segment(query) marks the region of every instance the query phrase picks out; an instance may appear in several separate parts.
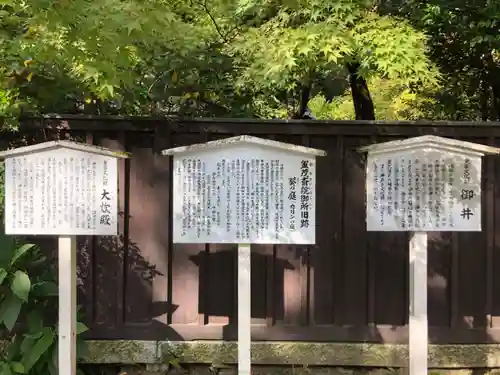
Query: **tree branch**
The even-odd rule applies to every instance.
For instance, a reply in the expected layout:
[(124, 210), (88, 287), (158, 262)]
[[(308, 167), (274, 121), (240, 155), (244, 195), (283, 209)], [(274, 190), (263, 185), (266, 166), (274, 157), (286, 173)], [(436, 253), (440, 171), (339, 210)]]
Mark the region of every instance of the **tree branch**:
[(224, 35), (215, 18), (212, 14), (207, 4), (207, 0), (202, 1), (204, 2), (198, 2), (198, 3), (205, 11), (211, 20), (217, 32), (222, 39), (224, 43), (228, 43), (227, 35)]

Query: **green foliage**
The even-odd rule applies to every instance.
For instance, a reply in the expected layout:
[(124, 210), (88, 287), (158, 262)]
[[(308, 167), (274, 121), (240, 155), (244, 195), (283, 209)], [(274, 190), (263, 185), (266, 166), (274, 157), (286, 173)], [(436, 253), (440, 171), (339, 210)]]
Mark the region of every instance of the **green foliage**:
[[(7, 340), (8, 344), (0, 355), (0, 374), (57, 375), (57, 331), (54, 323), (46, 319), (51, 316), (56, 316), (57, 312), (53, 310), (57, 300), (57, 286), (55, 282), (55, 275), (52, 268), (36, 246), (28, 243), (19, 243), (12, 237), (1, 234), (0, 240), (0, 330), (2, 339)], [(85, 332), (88, 328), (82, 323), (78, 322), (77, 334)], [(79, 340), (79, 356), (83, 348), (83, 341)]]
[[(431, 119), (500, 118), (500, 70), (499, 3), (485, 0), (472, 3), (462, 0), (265, 0), (147, 0), (65, 1), (48, 3), (44, 0), (24, 1), (7, 0), (0, 3), (0, 115), (9, 129), (15, 127), (19, 113), (70, 113), (197, 116), (286, 118), (304, 106), (304, 90), (309, 90), (308, 99), (324, 97), (332, 118), (352, 117), (346, 84), (354, 65), (356, 75), (370, 82), (369, 87), (377, 118)], [(338, 88), (331, 88), (343, 80)]]
[(500, 120), (500, 62), (499, 58), (500, 44), (500, 36), (498, 29), (500, 22), (500, 5), (498, 1), (481, 0), (472, 2), (464, 0), (416, 0), (410, 2), (406, 0), (382, 1), (381, 11), (405, 17), (428, 35), (427, 43), (430, 56), (439, 67), (444, 77), (436, 96), (438, 103), (436, 110), (438, 117), (456, 120), (470, 119), (475, 120)]
[(10, 119), (27, 112), (153, 114), (157, 115), (178, 114), (187, 116), (286, 117), (297, 108), (299, 91), (306, 85), (314, 85), (352, 61), (360, 62), (360, 74), (366, 78), (377, 76), (400, 80), (403, 85), (436, 83), (438, 74), (425, 55), (425, 36), (411, 27), (406, 21), (390, 16), (380, 16), (368, 0), (299, 0), (263, 1), (192, 0), (188, 1), (150, 0), (64, 1), (50, 4), (43, 0), (29, 2), (5, 1), (0, 6), (0, 57), (4, 63), (0, 69), (0, 116)]
[[(439, 115), (437, 111), (438, 105), (436, 98), (431, 94), (425, 91), (413, 91), (408, 88), (398, 80), (393, 80), (377, 77), (373, 77), (368, 82), (369, 86), (373, 88), (371, 95), (375, 106), (376, 118), (380, 120), (418, 120), (424, 118), (432, 118), (437, 119)], [(342, 95), (336, 96), (333, 100), (329, 101), (322, 95), (317, 95), (310, 100), (309, 106), (315, 117), (322, 120), (334, 119), (339, 120), (353, 120), (355, 116), (352, 96), (347, 89)]]
[(161, 0), (127, 1), (110, 0), (102, 2), (77, 0), (52, 3), (39, 0), (30, 2), (18, 1), (3, 2), (0, 6), (0, 57), (3, 63), (0, 69), (0, 115), (14, 114), (13, 110), (19, 107), (25, 111), (46, 111), (73, 112), (76, 105), (92, 104), (112, 100), (123, 100), (125, 95), (142, 85), (145, 74), (144, 68), (159, 49), (167, 47), (180, 56), (190, 47), (202, 41), (196, 33), (189, 32), (188, 27), (179, 18), (174, 16), (170, 2)]
[[(417, 30), (406, 21), (400, 18), (380, 15), (373, 10), (372, 4), (362, 0), (341, 1), (337, 0), (323, 1), (316, 0), (286, 1), (276, 2), (245, 1), (240, 11), (246, 18), (253, 17), (253, 25), (245, 30), (226, 47), (226, 52), (234, 57), (239, 66), (239, 73), (236, 83), (237, 88), (244, 91), (252, 87), (255, 93), (263, 92), (274, 97), (281, 92), (286, 92), (288, 97), (298, 94), (299, 90), (305, 86), (318, 86), (318, 80), (324, 80), (325, 76), (337, 75), (349, 64), (359, 64), (358, 75), (364, 79), (383, 78), (396, 81), (405, 88), (417, 86), (434, 87), (438, 84), (439, 72), (426, 55), (425, 34)], [(344, 70), (344, 80), (348, 76)], [(267, 5), (267, 11), (262, 10)]]

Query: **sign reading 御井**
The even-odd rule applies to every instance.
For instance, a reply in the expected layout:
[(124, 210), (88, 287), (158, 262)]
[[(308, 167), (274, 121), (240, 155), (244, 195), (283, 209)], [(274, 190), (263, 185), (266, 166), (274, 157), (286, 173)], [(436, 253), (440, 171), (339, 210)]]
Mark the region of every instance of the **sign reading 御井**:
[(7, 234), (18, 235), (117, 235), (117, 225), (118, 194), (117, 187), (117, 157), (65, 148), (50, 149), (6, 157), (5, 164), (5, 230)]
[(182, 147), (169, 152), (174, 155), (173, 168), (173, 217), (174, 243), (236, 243), (315, 244), (315, 191), (316, 167), (315, 156), (324, 154), (323, 151), (246, 136), (242, 136), (195, 146)]
[(357, 150), (367, 152), (366, 169), (366, 185), (367, 231), (406, 231), (411, 232), (409, 243), (408, 266), (409, 273), (408, 358), (409, 375), (426, 375), (428, 371), (428, 323), (427, 310), (428, 268), (427, 231), (481, 231), (481, 159), (483, 155), (500, 153), (499, 148), (453, 139), (429, 135), (363, 146)]
[(445, 152), (436, 149), (428, 148), (388, 153), (369, 154), (367, 160), (367, 230), (372, 231), (481, 231), (481, 156), (464, 153)]

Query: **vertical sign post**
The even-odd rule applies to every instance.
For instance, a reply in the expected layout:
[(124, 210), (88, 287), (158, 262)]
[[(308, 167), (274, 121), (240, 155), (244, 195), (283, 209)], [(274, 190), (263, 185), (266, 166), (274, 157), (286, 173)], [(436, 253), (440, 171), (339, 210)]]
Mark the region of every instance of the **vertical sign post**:
[(76, 259), (77, 253), (76, 236), (117, 236), (118, 198), (118, 158), (126, 157), (124, 153), (116, 152), (100, 147), (66, 141), (51, 141), (0, 152), (0, 158), (5, 159), (5, 233), (9, 235), (51, 235), (58, 236), (59, 313), (58, 328), (58, 369), (60, 375), (76, 375), (76, 286)]
[(409, 318), (409, 375), (427, 375), (428, 335), (427, 302), (427, 233), (435, 231), (481, 231), (481, 158), (486, 154), (500, 154), (500, 149), (483, 145), (434, 136), (422, 136), (399, 141), (394, 141), (363, 147), (358, 151), (368, 153), (366, 165), (367, 177), (366, 183), (367, 223), (367, 231), (410, 231), (409, 252), (410, 295)]
[(164, 150), (162, 155), (174, 155), (173, 182), (173, 231), (174, 243), (221, 243), (238, 245), (238, 375), (251, 375), (251, 244), (315, 244), (315, 157), (326, 155), (325, 151), (248, 136), (239, 136), (216, 141)]

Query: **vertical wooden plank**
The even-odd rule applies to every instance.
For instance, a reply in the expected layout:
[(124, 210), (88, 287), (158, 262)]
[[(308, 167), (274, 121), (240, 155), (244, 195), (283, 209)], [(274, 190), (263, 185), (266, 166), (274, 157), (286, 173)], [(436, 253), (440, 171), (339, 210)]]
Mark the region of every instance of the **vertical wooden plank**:
[(330, 325), (335, 323), (335, 317), (339, 295), (342, 288), (339, 275), (342, 268), (340, 255), (343, 235), (342, 231), (343, 201), (343, 140), (342, 136), (334, 137), (323, 137), (317, 136), (311, 138), (311, 147), (327, 151), (327, 157), (317, 157), (316, 206), (316, 246), (311, 252), (311, 268), (312, 272), (311, 279), (312, 283), (311, 290), (311, 324)]
[(378, 307), (377, 302), (381, 302), (380, 301), (377, 295), (377, 290), (380, 286), (377, 281), (377, 275), (379, 274), (376, 270), (379, 263), (377, 258), (381, 252), (380, 245), (380, 238), (382, 234), (371, 232), (367, 232), (367, 252), (366, 257), (367, 279), (366, 314), (368, 326), (373, 327), (378, 323), (380, 324), (384, 324), (384, 319), (376, 316), (378, 312), (377, 307)]
[[(79, 270), (79, 288), (80, 293), (78, 297), (83, 307), (82, 313), (83, 312), (85, 323), (90, 327), (92, 327), (95, 319), (95, 306), (96, 302), (95, 295), (95, 268), (96, 266), (94, 249), (96, 237), (92, 236), (87, 237), (77, 237), (77, 262)], [(86, 132), (83, 137), (82, 141), (89, 144), (93, 144), (93, 136), (92, 132)]]
[[(154, 139), (151, 133), (143, 132), (129, 136), (127, 149), (131, 152), (133, 156), (130, 160), (130, 193), (129, 208), (130, 212), (128, 250), (126, 259), (125, 318), (126, 324), (148, 324), (154, 320), (166, 323), (169, 311), (168, 292), (168, 248), (163, 247), (162, 232), (168, 233), (168, 221), (164, 220), (164, 213), (169, 212), (163, 201), (168, 201), (168, 186), (157, 186), (156, 181), (158, 174), (155, 168)], [(160, 187), (167, 187), (165, 191), (161, 191)]]
[[(172, 314), (171, 321), (174, 324), (181, 324), (200, 325), (199, 313), (204, 314), (207, 307), (201, 304), (200, 293), (203, 293), (208, 286), (204, 284), (200, 283), (199, 274), (206, 269), (204, 259), (205, 245), (201, 244), (192, 245), (178, 244), (174, 244), (172, 254), (172, 303), (177, 307)], [(190, 134), (172, 133), (172, 147), (194, 144), (200, 142), (200, 136), (196, 134)]]
[(428, 316), (429, 326), (450, 327), (451, 302), (452, 290), (451, 286), (453, 282), (451, 278), (451, 262), (453, 250), (452, 247), (452, 232), (428, 232), (428, 258), (429, 262), (428, 269)]
[[(307, 256), (308, 246), (282, 245), (276, 245), (276, 259), (274, 263), (275, 281), (278, 281), (277, 272), (284, 272), (283, 285), (276, 284), (276, 293), (283, 292), (284, 312), (283, 321), (277, 317), (276, 323), (292, 326), (296, 326), (303, 325), (307, 318), (307, 287), (302, 286), (305, 282), (307, 286)], [(301, 145), (303, 140), (301, 136), (296, 135), (290, 136), (276, 135), (275, 138), (278, 141)]]
[[(469, 234), (459, 234), (460, 241), (459, 272), (460, 293), (458, 300), (459, 314), (458, 312), (459, 327), (485, 327), (485, 322), (484, 309), (486, 300), (485, 269), (485, 243), (484, 239), (477, 235), (473, 235)], [(473, 251), (477, 254), (473, 258)], [(464, 249), (471, 249), (468, 251)]]
[[(447, 261), (449, 264), (449, 277), (448, 281), (449, 295), (449, 325), (452, 330), (458, 328), (461, 322), (460, 315), (460, 289), (461, 285), (460, 274), (460, 264), (459, 253), (460, 243), (459, 234), (456, 232), (448, 232), (446, 233), (442, 233), (442, 240), (448, 240), (448, 245), (450, 249), (449, 254), (449, 258)], [(457, 138), (451, 134), (448, 138)]]
[(207, 285), (199, 283), (199, 276), (202, 268), (206, 270), (204, 261), (205, 245), (192, 245), (174, 244), (172, 258), (172, 302), (176, 307), (171, 319), (172, 324), (182, 324), (199, 325), (200, 321), (199, 314), (203, 314), (207, 313), (207, 307), (200, 303), (200, 294), (206, 290)]
[[(494, 285), (494, 258), (495, 214), (495, 204), (494, 187), (496, 179), (494, 160), (492, 156), (483, 158), (485, 174), (483, 181), (485, 190), (484, 200), (484, 219), (483, 226), (486, 238), (486, 255), (485, 264), (486, 268), (485, 272), (486, 278), (486, 300), (485, 304), (486, 326), (488, 328), (492, 327), (492, 317)], [(491, 146), (495, 146), (495, 139), (491, 136), (488, 140), (488, 144)]]
[(210, 291), (203, 286), (207, 286), (210, 281), (210, 257), (210, 245), (206, 244), (203, 250), (199, 252), (197, 256), (198, 261), (199, 281), (199, 293), (198, 316), (198, 325), (205, 325), (209, 323), (209, 310), (208, 306), (210, 298)]
[[(213, 324), (218, 325), (235, 324), (237, 320), (237, 305), (238, 299), (237, 276), (237, 244), (209, 244), (205, 249), (205, 256), (206, 262), (200, 273), (200, 300), (205, 308), (203, 308), (205, 324)], [(205, 142), (229, 137), (233, 135), (223, 135), (204, 132), (200, 137), (199, 142)], [(254, 294), (253, 286), (255, 267), (254, 265), (255, 259), (253, 252), (254, 247), (252, 245), (251, 263), (252, 261), (251, 272), (251, 289), (252, 297)]]
[[(289, 303), (286, 299), (287, 287), (286, 280), (295, 274), (291, 271), (297, 272), (298, 280), (298, 284), (293, 286), (299, 288), (292, 290), (297, 293), (293, 297), (297, 297), (302, 304), (302, 294), (305, 290), (301, 288), (300, 271), (292, 262), (290, 262), (288, 257), (279, 257), (279, 245), (269, 245), (267, 248), (267, 277), (268, 281), (266, 290), (268, 295), (267, 300), (267, 325), (270, 326), (277, 324), (287, 324), (286, 318), (286, 310)], [(291, 138), (286, 136), (279, 136), (275, 134), (271, 134), (266, 137), (275, 140), (300, 144), (302, 139), (297, 136)], [(293, 246), (288, 249), (293, 252), (298, 248)], [(299, 316), (297, 320), (298, 323), (303, 316)]]
[[(459, 311), (458, 316), (459, 322), (458, 326), (467, 327), (485, 327), (485, 316), (484, 311), (486, 303), (485, 250), (486, 246), (484, 237), (478, 235), (460, 234), (459, 279), (461, 284), (460, 288), (459, 303), (458, 301)], [(472, 254), (473, 250), (477, 255), (473, 258)], [(464, 251), (467, 247), (470, 251)]]
[[(204, 287), (209, 285), (211, 276), (210, 263), (210, 257), (211, 244), (205, 244), (204, 250), (198, 253), (199, 265), (199, 293), (198, 316), (198, 324), (201, 326), (209, 324), (210, 307), (209, 307), (211, 295), (210, 289)], [(198, 142), (207, 142), (211, 140), (209, 132), (205, 132), (201, 135), (200, 133)]]
[(335, 254), (332, 260), (331, 266), (335, 273), (334, 282), (335, 282), (334, 293), (334, 299), (333, 322), (336, 326), (342, 324), (344, 315), (343, 300), (343, 296), (344, 264), (345, 260), (344, 256), (345, 240), (345, 212), (346, 208), (345, 185), (346, 181), (345, 138), (344, 136), (338, 136), (337, 141), (336, 154), (339, 160), (338, 165), (338, 173), (341, 177), (336, 179), (334, 192), (336, 191), (340, 198), (340, 203), (337, 207), (335, 216), (337, 221), (335, 227), (337, 228), (335, 233), (333, 245), (336, 247)]
[[(128, 223), (128, 160), (120, 159), (119, 164), (119, 182), (118, 186), (120, 219), (118, 224), (118, 238), (102, 237), (96, 237), (93, 262), (95, 262), (94, 292), (95, 300), (95, 326), (106, 330), (118, 328), (123, 323), (124, 311), (124, 259), (127, 253)], [(110, 132), (95, 132), (93, 140), (95, 144), (118, 151), (126, 151), (124, 131), (118, 134)]]
[[(266, 262), (266, 326), (269, 327), (275, 325), (277, 320), (283, 321), (284, 317), (284, 295), (279, 291), (283, 290), (284, 280), (284, 270), (286, 267), (276, 273), (276, 264), (277, 254), (275, 245), (266, 245), (261, 247), (265, 255)], [(274, 140), (275, 136), (270, 134), (267, 138)]]
[[(302, 290), (301, 285), (300, 265), (303, 255), (303, 249), (297, 246), (277, 245), (276, 246), (275, 277), (277, 272), (284, 272), (283, 283), (278, 289), (278, 285), (275, 285), (277, 294), (282, 293), (283, 299), (283, 317), (279, 316), (276, 317), (276, 325), (298, 326), (302, 323), (303, 310), (301, 294)], [(283, 268), (277, 266), (278, 263), (285, 264), (289, 264), (291, 267)], [(275, 278), (276, 282), (281, 278)]]
[[(493, 206), (493, 242), (492, 263), (490, 267), (494, 270), (500, 270), (500, 198), (500, 183), (495, 183), (493, 186), (493, 197), (492, 201), (486, 203)], [(500, 272), (493, 272), (492, 277), (492, 304), (490, 313), (491, 315), (491, 326), (496, 329), (500, 327)], [(490, 160), (494, 174), (495, 181), (500, 181), (500, 159), (496, 156), (491, 156)], [(495, 146), (500, 148), (500, 139), (495, 137)]]
[(200, 293), (206, 294), (206, 313), (208, 317), (208, 324), (223, 325), (236, 323), (237, 297), (238, 290), (236, 286), (237, 272), (237, 245), (219, 245), (210, 247), (210, 252), (208, 255), (208, 263), (207, 267), (210, 277), (208, 278), (207, 283), (200, 286)]
[(166, 126), (156, 126), (154, 136), (154, 195), (156, 203), (155, 219), (154, 224), (155, 230), (154, 232), (156, 239), (155, 243), (157, 247), (156, 252), (157, 256), (156, 263), (158, 274), (153, 281), (153, 319), (163, 324), (170, 324), (173, 311), (175, 311), (176, 306), (172, 304), (172, 281), (171, 283), (172, 273), (171, 265), (173, 247), (172, 246), (172, 193), (171, 189), (172, 173), (172, 162), (171, 158), (161, 155), (161, 151), (171, 147), (171, 138), (170, 123)]
[[(460, 294), (458, 300), (458, 312), (459, 326), (466, 327), (486, 327), (485, 314), (487, 283), (486, 263), (487, 245), (487, 232), (486, 234), (488, 215), (490, 214), (488, 206), (485, 202), (487, 198), (485, 179), (486, 175), (485, 161), (483, 160), (481, 173), (482, 179), (482, 192), (483, 192), (481, 205), (482, 225), (483, 230), (480, 232), (462, 232), (458, 234), (459, 243), (458, 260), (458, 270), (459, 288)], [(487, 140), (478, 139), (473, 141), (485, 145)]]
[[(406, 296), (408, 292), (407, 284), (408, 268), (408, 235), (403, 232), (368, 232), (367, 271), (367, 321), (370, 326), (381, 325), (401, 326), (405, 324), (408, 308), (406, 301)], [(372, 144), (397, 140), (399, 137), (379, 137), (373, 136), (369, 138)]]
[(374, 273), (373, 291), (375, 296), (374, 307), (374, 320), (376, 324), (396, 326), (402, 326), (405, 324), (408, 308), (405, 297), (408, 292), (406, 279), (408, 275), (407, 271), (408, 267), (408, 236), (403, 232), (401, 233), (380, 233), (378, 236), (377, 246), (370, 248), (370, 257), (371, 261), (369, 265), (370, 271)]
[[(276, 249), (274, 245), (268, 245), (264, 248), (266, 259), (266, 326), (270, 327), (274, 325), (278, 316), (283, 320), (284, 312), (284, 304), (283, 295), (279, 293), (276, 293), (275, 270)], [(283, 282), (279, 284), (283, 286)]]
[(451, 328), (458, 328), (461, 320), (460, 319), (460, 281), (459, 244), (459, 237), (458, 233), (454, 232), (451, 235), (450, 269), (450, 286), (451, 290), (450, 305), (450, 324)]
[[(117, 263), (117, 277), (118, 285), (117, 296), (118, 300), (117, 305), (117, 324), (122, 326), (125, 321), (125, 307), (126, 305), (125, 298), (127, 283), (126, 277), (129, 246), (130, 201), (130, 159), (119, 160), (118, 170), (119, 176), (118, 192), (119, 196), (119, 220), (118, 237), (110, 242), (115, 249), (119, 260)], [(112, 146), (121, 148), (117, 151), (127, 151), (127, 133), (121, 130), (118, 134), (118, 143)]]
[(343, 229), (344, 243), (342, 250), (342, 283), (343, 287), (341, 301), (342, 313), (339, 317), (338, 324), (363, 325), (367, 324), (367, 237), (365, 218), (366, 213), (365, 206), (365, 157), (356, 151), (357, 147), (371, 143), (368, 138), (345, 138), (344, 145), (344, 195), (344, 208), (343, 217), (344, 225)]
[[(267, 281), (268, 267), (269, 265), (268, 260), (272, 255), (272, 246), (266, 245), (260, 246), (252, 245), (251, 262), (251, 308), (252, 312), (251, 316), (253, 325), (266, 325), (268, 317), (267, 310), (268, 297), (267, 295), (268, 291), (267, 287), (268, 279)], [(271, 248), (271, 255), (269, 255), (269, 248)]]
[[(366, 307), (366, 311), (367, 323), (369, 327), (375, 327), (377, 323), (384, 324), (384, 319), (377, 319), (377, 290), (378, 282), (376, 269), (378, 265), (377, 258), (380, 254), (380, 246), (383, 245), (383, 238), (387, 236), (390, 233), (367, 232), (367, 245), (366, 262), (367, 284)], [(388, 140), (378, 139), (376, 135), (370, 135), (370, 144), (380, 143)], [(364, 199), (366, 203), (366, 179), (365, 177), (364, 188), (365, 186)], [(365, 223), (367, 218), (365, 213)], [(364, 155), (365, 159), (368, 155)]]
[[(311, 267), (311, 251), (313, 251), (317, 248), (316, 244), (311, 246), (302, 246), (303, 248), (302, 259), (300, 263), (299, 276), (300, 274), (300, 288), (301, 286), (300, 295), (301, 304), (300, 325), (308, 325), (310, 322), (311, 305), (314, 301), (311, 300), (311, 286), (312, 288), (315, 280), (311, 280), (311, 274), (314, 275), (314, 271)], [(308, 147), (310, 147), (310, 140), (309, 135), (305, 134), (301, 136), (301, 145)]]
[[(100, 239), (94, 236), (77, 236), (77, 255), (78, 275), (77, 279), (78, 285), (78, 302), (82, 309), (83, 321), (91, 328), (93, 328), (95, 317), (95, 306), (98, 302), (95, 297), (95, 292), (96, 284), (94, 279), (96, 263), (95, 258), (95, 243)], [(60, 135), (60, 139), (66, 139), (75, 142), (79, 142), (93, 144), (94, 137), (92, 131), (77, 131), (65, 129)], [(99, 334), (98, 331), (92, 331), (88, 333), (92, 336), (96, 333)], [(93, 121), (92, 125), (98, 125), (98, 121)], [(51, 239), (43, 238), (44, 242)], [(50, 250), (55, 246), (49, 246)]]

